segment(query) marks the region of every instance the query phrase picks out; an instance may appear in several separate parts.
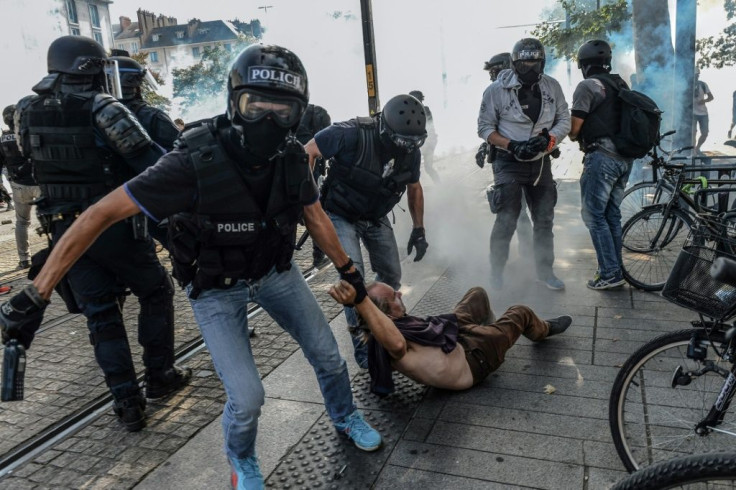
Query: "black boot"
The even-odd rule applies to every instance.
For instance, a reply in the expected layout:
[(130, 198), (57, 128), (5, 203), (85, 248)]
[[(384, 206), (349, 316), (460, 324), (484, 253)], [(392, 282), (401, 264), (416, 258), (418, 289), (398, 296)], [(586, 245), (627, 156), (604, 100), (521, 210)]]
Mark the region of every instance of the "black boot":
[(145, 412), (146, 402), (145, 398), (139, 393), (127, 397), (114, 400), (113, 407), (114, 411), (129, 432), (138, 432), (146, 426)]
[(549, 331), (547, 337), (559, 334), (565, 332), (572, 323), (572, 317), (565, 315), (553, 319), (549, 319), (545, 320), (549, 327)]
[(153, 399), (161, 398), (170, 394), (189, 383), (192, 375), (192, 368), (172, 366), (163, 370), (156, 370), (150, 369), (146, 371), (145, 379), (146, 389), (146, 398)]

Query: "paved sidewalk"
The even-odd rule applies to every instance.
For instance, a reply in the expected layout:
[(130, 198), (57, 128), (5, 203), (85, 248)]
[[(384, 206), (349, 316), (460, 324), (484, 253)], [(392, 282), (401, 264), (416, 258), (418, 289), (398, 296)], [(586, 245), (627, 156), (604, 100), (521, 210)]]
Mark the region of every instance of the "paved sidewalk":
[[(259, 427), (258, 452), (269, 488), (381, 488), (464, 489), (517, 488), (604, 489), (625, 475), (611, 442), (608, 426), (608, 395), (617, 370), (631, 352), (658, 333), (686, 327), (695, 316), (662, 300), (659, 296), (627, 288), (599, 293), (584, 286), (595, 270), (595, 254), (579, 215), (579, 154), (569, 148), (554, 165), (560, 194), (556, 212), (556, 271), (568, 286), (564, 292), (551, 291), (534, 280), (533, 259), (516, 255), (515, 241), (506, 274), (506, 289), (491, 296), (496, 313), (515, 303), (528, 304), (544, 317), (572, 314), (575, 323), (565, 334), (536, 345), (522, 338), (509, 352), (504, 366), (478, 386), (459, 394), (426, 388), (397, 375), (397, 393), (382, 400), (368, 393), (368, 376), (352, 362), (352, 348), (339, 307), (326, 294), (336, 275), (332, 269), (311, 286), (332, 325), (350, 369), (357, 403), (384, 434), (384, 448), (372, 454), (362, 453), (336, 434), (326, 417), (313, 371), (292, 341), (265, 314), (254, 319), (260, 334), (253, 341), (267, 396)], [(196, 370), (193, 385), (169, 400), (149, 405), (149, 426), (138, 434), (125, 433), (108, 410), (93, 423), (0, 480), (0, 488), (226, 489), (229, 484), (219, 419), (224, 396), (205, 349), (186, 361)], [(448, 312), (469, 286), (489, 287), (488, 242), (492, 221), (485, 195), (491, 170), (477, 168), (471, 153), (439, 160), (440, 186), (424, 179), (426, 208), (425, 225), (430, 248), (425, 259), (417, 263), (404, 258), (402, 288), (407, 306), (415, 315)], [(35, 390), (36, 405), (0, 405), (0, 439), (17, 438), (54, 414), (53, 401), (61, 407), (76, 406), (88, 395), (72, 392), (83, 384), (73, 377), (60, 394), (58, 383)], [(81, 359), (68, 376), (85, 367), (90, 393), (102, 391), (89, 346), (80, 340), (83, 323), (60, 316), (70, 327), (51, 329), (29, 353), (29, 373), (49, 365), (59, 344)], [(177, 339), (196, 333), (187, 301), (177, 293)], [(395, 211), (397, 241), (403, 256), (411, 227), (405, 204)], [(7, 242), (0, 240), (0, 265), (12, 264)], [(126, 319), (134, 330), (136, 307), (126, 303)], [(42, 352), (45, 364), (31, 358)], [(556, 389), (551, 395), (544, 391), (548, 384)], [(11, 230), (0, 229), (3, 239)]]

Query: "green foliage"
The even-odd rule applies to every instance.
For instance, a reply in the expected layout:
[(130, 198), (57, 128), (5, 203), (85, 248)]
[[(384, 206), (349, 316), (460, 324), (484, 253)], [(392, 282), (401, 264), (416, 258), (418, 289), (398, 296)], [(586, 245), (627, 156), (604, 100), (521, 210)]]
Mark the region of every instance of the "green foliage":
[(696, 47), (699, 57), (697, 64), (700, 68), (710, 67), (721, 68), (725, 66), (731, 66), (736, 65), (736, 22), (733, 21), (736, 16), (736, 0), (724, 0), (724, 8), (727, 15), (727, 19), (732, 22), (717, 37), (713, 36), (696, 40)]
[[(630, 19), (632, 15), (628, 8), (627, 0), (616, 0), (601, 6), (598, 10), (593, 2), (578, 2), (571, 0), (559, 0), (562, 13), (566, 12), (569, 19), (569, 27), (559, 21), (546, 21), (538, 24), (532, 32), (533, 36), (537, 38), (546, 46), (553, 47), (556, 58), (574, 59), (581, 44), (590, 39), (608, 39), (611, 33), (620, 32)], [(559, 10), (553, 10), (551, 14), (555, 18), (559, 18)]]
[(230, 51), (226, 50), (223, 44), (219, 43), (211, 47), (205, 47), (200, 60), (193, 65), (185, 68), (180, 68), (172, 70), (173, 80), (173, 96), (182, 99), (182, 108), (185, 112), (202, 100), (220, 96), (224, 100), (226, 92), (226, 83), (231, 64), (240, 52), (247, 46), (255, 42), (254, 38), (240, 36), (238, 40), (231, 43), (232, 47)]

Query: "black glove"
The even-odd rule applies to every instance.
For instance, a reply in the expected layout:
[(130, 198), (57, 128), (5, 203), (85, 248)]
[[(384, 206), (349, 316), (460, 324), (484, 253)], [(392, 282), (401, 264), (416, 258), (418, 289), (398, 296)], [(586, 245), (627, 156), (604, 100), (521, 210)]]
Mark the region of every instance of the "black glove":
[[(346, 272), (340, 271), (340, 277), (344, 280), (352, 285), (356, 292), (354, 303), (346, 306), (353, 306), (363, 301), (367, 295), (367, 293), (362, 275), (356, 267), (353, 272)], [(348, 264), (348, 266), (352, 266), (352, 259)]]
[(519, 141), (511, 140), (506, 149), (513, 154), (518, 160), (526, 161), (534, 159), (538, 154), (546, 149), (549, 143), (549, 138), (539, 135), (524, 141)]
[(416, 247), (416, 254), (413, 262), (417, 262), (421, 260), (425, 254), (428, 247), (425, 235), (425, 231), (423, 227), (418, 228), (413, 228), (408, 244), (407, 250), (407, 254), (410, 255), (414, 247)]
[(0, 306), (0, 328), (2, 332), (2, 340), (5, 344), (11, 339), (17, 339), (27, 350), (42, 321), (44, 311), (48, 302), (42, 298), (35, 286), (31, 284)]
[(489, 145), (485, 142), (480, 145), (478, 150), (475, 156), (476, 163), (481, 169), (484, 168), (485, 161), (489, 151)]

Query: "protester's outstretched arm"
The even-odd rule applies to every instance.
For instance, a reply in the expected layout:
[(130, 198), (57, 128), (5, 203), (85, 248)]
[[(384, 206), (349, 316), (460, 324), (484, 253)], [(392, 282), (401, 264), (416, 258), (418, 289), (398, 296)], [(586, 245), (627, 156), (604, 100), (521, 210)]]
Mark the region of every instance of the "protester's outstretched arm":
[(103, 231), (116, 222), (139, 213), (140, 209), (128, 195), (122, 187), (118, 188), (81, 214), (55, 245), (46, 263), (33, 282), (42, 298), (48, 300), (52, 293), (54, 287)]
[[(369, 298), (365, 298), (364, 300), (354, 305), (358, 312), (370, 329), (372, 334), (375, 338), (389, 353), (391, 357), (398, 360), (405, 356), (407, 352), (407, 346), (404, 338), (390, 318), (380, 310)], [(347, 305), (353, 304), (355, 297), (355, 289), (346, 281), (342, 280), (330, 288), (329, 293), (335, 300), (342, 304)]]

